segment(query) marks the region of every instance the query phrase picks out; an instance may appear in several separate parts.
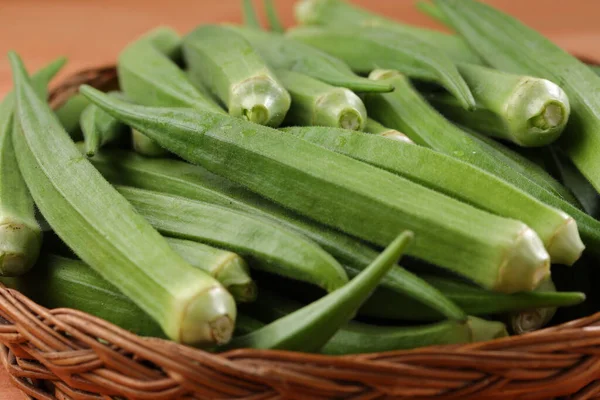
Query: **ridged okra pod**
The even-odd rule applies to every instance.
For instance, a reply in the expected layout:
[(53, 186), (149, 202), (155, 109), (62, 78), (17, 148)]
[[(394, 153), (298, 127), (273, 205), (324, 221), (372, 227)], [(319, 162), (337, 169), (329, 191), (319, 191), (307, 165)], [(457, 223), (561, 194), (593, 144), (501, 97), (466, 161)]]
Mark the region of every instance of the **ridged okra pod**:
[(544, 78), (556, 83), (567, 93), (571, 106), (571, 120), (559, 143), (565, 150), (573, 162), (596, 189), (600, 190), (600, 116), (600, 78), (589, 67), (543, 36), (515, 19), (491, 7), (472, 0), (460, 1), (434, 1), (452, 26), (487, 63), (499, 69), (521, 74), (528, 74)]
[(367, 115), (365, 107), (361, 99), (349, 89), (335, 87), (303, 74), (285, 70), (276, 70), (276, 74), (286, 89), (290, 94), (292, 101), (291, 107), (285, 120), (285, 125), (322, 126), (328, 126), (356, 130), (363, 130), (367, 119)]
[(237, 32), (246, 38), (271, 68), (292, 70), (312, 77), (335, 86), (344, 87), (356, 92), (388, 92), (394, 89), (391, 86), (380, 82), (374, 82), (354, 74), (350, 68), (342, 61), (308, 45), (288, 38), (280, 34), (248, 28), (233, 26), (227, 27)]
[[(86, 155), (93, 156), (102, 146), (115, 141), (122, 137), (126, 130), (126, 126), (97, 106), (90, 104), (86, 108), (81, 114), (80, 123), (86, 148)], [(118, 92), (112, 92), (111, 95), (116, 96), (123, 96)]]
[[(20, 172), (11, 138), (13, 127), (13, 115), (15, 104), (15, 94), (11, 91), (0, 104), (0, 276), (13, 276), (25, 273), (33, 266), (38, 257), (42, 241), (42, 235), (41, 228), (36, 220), (33, 201), (25, 182)], [(32, 84), (39, 97), (45, 99), (47, 84), (65, 63), (65, 59), (59, 59), (38, 72), (32, 77)]]
[(79, 88), (93, 102), (129, 125), (142, 130), (164, 147), (192, 163), (196, 163), (288, 208), (315, 220), (380, 246), (387, 245), (401, 229), (411, 230), (418, 236), (410, 250), (410, 254), (467, 276), (486, 287), (508, 292), (533, 289), (549, 272), (549, 257), (536, 233), (521, 222), (498, 217), (436, 192), (398, 176), (344, 156), (276, 130), (219, 114), (183, 109), (163, 109), (131, 105), (109, 97), (87, 85)]
[[(173, 159), (148, 159), (129, 152), (118, 150), (112, 150), (108, 152), (102, 152), (90, 159), (96, 168), (112, 183), (170, 194), (250, 213), (258, 217), (267, 219), (306, 237), (319, 245), (342, 263), (347, 271), (350, 264), (360, 271), (365, 268), (378, 255), (375, 250), (363, 242), (338, 231), (300, 216), (263, 198), (228, 180), (213, 174), (201, 167)], [(466, 317), (460, 309), (414, 274), (396, 265), (392, 268), (382, 280), (381, 285), (404, 294), (425, 304), (450, 319), (461, 320)]]
[(192, 267), (173, 251), (166, 242), (110, 185), (80, 152), (47, 105), (39, 99), (31, 86), (22, 62), (16, 54), (11, 53), (10, 58), (13, 69), (16, 96), (15, 129), (12, 139), (20, 170), (32, 196), (42, 215), (58, 235), (77, 255), (134, 301), (158, 322), (168, 337), (181, 343), (200, 344), (227, 342), (232, 334), (236, 311), (234, 299), (216, 280), (199, 270)]
[(545, 79), (511, 74), (476, 65), (460, 64), (458, 67), (463, 77), (471, 89), (477, 105), (473, 111), (464, 110), (461, 104), (453, 97), (444, 93), (433, 93), (426, 98), (448, 118), (482, 133), (526, 147), (537, 147), (547, 145), (558, 139), (567, 124), (570, 113), (570, 107), (568, 97), (559, 86)]
[(394, 71), (376, 71), (372, 76), (394, 85), (398, 90), (388, 94), (365, 96), (364, 101), (368, 111), (375, 118), (386, 125), (402, 131), (418, 144), (446, 154), (480, 168), (517, 187), (536, 199), (563, 211), (575, 219), (581, 237), (589, 250), (596, 251), (600, 248), (600, 223), (566, 201), (555, 192), (551, 192), (549, 187), (542, 187), (532, 174), (538, 174), (531, 171), (529, 165), (518, 162), (490, 143), (492, 139), (471, 134), (451, 123), (432, 107), (414, 88), (406, 78)]
[(420, 184), (497, 215), (522, 221), (537, 233), (550, 255), (552, 262), (571, 265), (581, 256), (584, 246), (579, 236), (576, 222), (569, 215), (534, 198), (503, 180), (472, 165), (425, 147), (398, 142), (390, 142), (386, 138), (359, 132), (337, 129), (314, 127), (291, 127), (283, 130), (307, 141), (400, 175)]
[(283, 349), (296, 351), (315, 352), (325, 345), (330, 338), (346, 323), (353, 318), (358, 308), (369, 296), (389, 269), (396, 264), (407, 246), (411, 243), (413, 236), (411, 232), (404, 232), (397, 237), (369, 266), (352, 280), (339, 289), (302, 308), (271, 323), (258, 330), (242, 336), (234, 338), (228, 347), (246, 347), (274, 349)]
[(160, 232), (166, 236), (195, 241), (230, 250), (250, 259), (251, 265), (268, 272), (314, 284), (328, 291), (332, 291), (344, 285), (348, 280), (344, 271), (335, 259), (311, 241), (278, 225), (245, 213), (210, 204), (151, 191), (126, 187), (118, 187), (119, 192), (135, 207), (136, 211), (145, 218)]
[(287, 31), (286, 36), (317, 48), (347, 63), (353, 71), (366, 74), (377, 68), (396, 69), (411, 77), (438, 83), (447, 89), (466, 110), (475, 107), (475, 101), (467, 84), (452, 61), (436, 48), (410, 34), (404, 34), (375, 27), (346, 27), (342, 28), (332, 27), (325, 28), (317, 27), (300, 27)]
[(437, 47), (455, 62), (482, 63), (481, 59), (460, 37), (433, 30), (401, 23), (400, 21), (389, 19), (342, 0), (304, 0), (297, 2), (295, 9), (295, 15), (297, 22), (301, 25), (313, 25), (329, 27), (378, 27), (402, 34), (411, 34)]
[(207, 25), (198, 28), (186, 36), (183, 41), (183, 49), (190, 73), (197, 74), (206, 85), (227, 107), (230, 115), (243, 118), (258, 124), (276, 127), (280, 125), (288, 111), (291, 103), (290, 95), (281, 84), (266, 63), (243, 36), (223, 26)]

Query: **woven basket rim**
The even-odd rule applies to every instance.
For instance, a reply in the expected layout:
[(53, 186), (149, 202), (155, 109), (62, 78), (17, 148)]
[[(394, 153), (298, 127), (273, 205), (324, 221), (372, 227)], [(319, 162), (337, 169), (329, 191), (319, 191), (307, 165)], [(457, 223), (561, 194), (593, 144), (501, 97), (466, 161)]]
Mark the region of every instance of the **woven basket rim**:
[[(192, 399), (217, 398), (239, 399), (304, 398), (324, 399), (341, 397), (354, 399), (409, 398), (463, 399), (506, 398), (542, 399), (570, 395), (574, 398), (589, 398), (600, 393), (600, 336), (600, 313), (528, 334), (484, 342), (355, 355), (331, 356), (271, 350), (241, 349), (215, 354), (154, 338), (142, 338), (100, 319), (77, 310), (65, 309), (47, 310), (15, 290), (0, 287), (0, 355), (13, 383), (31, 398), (48, 400), (65, 399), (101, 399), (113, 396), (135, 399), (167, 400), (182, 397)], [(114, 65), (82, 70), (68, 77), (51, 91), (50, 104), (56, 108), (74, 94), (82, 82), (104, 90), (115, 88), (116, 72)]]

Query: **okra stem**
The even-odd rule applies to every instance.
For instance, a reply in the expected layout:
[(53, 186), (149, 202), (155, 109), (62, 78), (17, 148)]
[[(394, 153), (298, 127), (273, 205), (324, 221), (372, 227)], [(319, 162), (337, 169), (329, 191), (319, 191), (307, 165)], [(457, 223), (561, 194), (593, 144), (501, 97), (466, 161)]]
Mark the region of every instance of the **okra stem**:
[(296, 72), (284, 70), (277, 70), (276, 74), (292, 98), (292, 104), (285, 121), (285, 125), (309, 125), (337, 127), (354, 130), (363, 130), (367, 118), (367, 114), (363, 103), (358, 96), (348, 89), (334, 87), (310, 77)]
[(184, 55), (188, 63), (190, 72), (197, 74), (210, 90), (227, 105), (230, 115), (237, 116), (258, 124), (276, 127), (281, 124), (290, 107), (291, 100), (289, 94), (246, 39), (234, 31), (224, 27), (213, 25), (206, 25), (198, 28), (186, 36), (183, 43)]
[(390, 268), (396, 263), (412, 240), (413, 235), (409, 232), (404, 232), (397, 237), (370, 265), (355, 278), (344, 286), (314, 302), (249, 334), (234, 338), (228, 347), (245, 347), (279, 349), (312, 352), (318, 351), (346, 323), (352, 318), (359, 307), (369, 296), (372, 291)]
[(234, 300), (216, 280), (186, 263), (170, 248), (166, 242), (110, 185), (80, 152), (47, 105), (39, 99), (32, 88), (21, 60), (15, 53), (9, 53), (13, 70), (17, 103), (15, 117), (17, 129), (11, 134), (19, 168), (35, 202), (43, 216), (66, 244), (83, 260), (131, 298), (160, 324), (167, 336), (176, 341), (191, 344), (221, 343), (228, 341), (232, 333), (236, 312)]
[[(517, 334), (521, 334), (537, 330), (542, 328), (549, 323), (556, 312), (556, 307), (547, 307), (543, 308), (538, 308), (526, 310), (521, 312), (509, 315), (510, 325), (513, 332)], [(550, 277), (549, 277), (540, 284), (540, 285), (535, 291), (556, 292), (556, 288)]]
[(401, 142), (414, 144), (414, 142), (404, 134), (396, 130), (388, 128), (384, 126), (378, 122), (368, 117), (364, 131), (368, 133), (375, 134), (381, 136), (386, 137), (390, 139), (401, 141)]

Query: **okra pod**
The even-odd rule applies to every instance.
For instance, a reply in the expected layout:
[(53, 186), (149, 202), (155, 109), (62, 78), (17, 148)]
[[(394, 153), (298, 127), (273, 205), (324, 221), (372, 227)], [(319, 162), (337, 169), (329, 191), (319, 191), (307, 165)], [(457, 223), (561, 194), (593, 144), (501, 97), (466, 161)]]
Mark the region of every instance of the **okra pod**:
[(311, 241), (278, 225), (245, 213), (210, 204), (155, 192), (127, 187), (118, 187), (119, 192), (133, 205), (137, 212), (145, 218), (160, 232), (166, 236), (195, 241), (230, 250), (250, 259), (251, 265), (268, 272), (314, 284), (328, 291), (332, 291), (344, 285), (348, 280), (345, 272), (335, 259)]
[(275, 7), (274, 0), (264, 0), (264, 4), (267, 18), (269, 25), (270, 31), (278, 33), (283, 33), (285, 30), (283, 24), (279, 18), (277, 11)]
[(82, 132), (80, 124), (81, 115), (88, 106), (89, 102), (87, 98), (79, 93), (77, 93), (68, 99), (66, 102), (56, 109), (55, 114), (64, 128), (74, 140), (79, 140), (82, 136)]
[[(126, 129), (125, 125), (93, 104), (89, 104), (81, 114), (80, 126), (83, 133), (84, 142), (86, 147), (86, 154), (91, 157), (97, 152), (100, 147), (117, 140), (122, 136)], [(114, 92), (110, 95), (121, 96), (119, 92)]]
[(328, 149), (351, 157), (399, 175), (437, 191), (497, 215), (522, 221), (536, 232), (544, 244), (553, 262), (571, 265), (580, 257), (585, 247), (580, 239), (577, 224), (570, 216), (530, 196), (507, 182), (472, 165), (425, 147), (396, 142), (390, 143), (386, 138), (359, 132), (337, 129), (314, 127), (284, 127), (284, 131)]
[(289, 109), (291, 102), (290, 96), (274, 74), (245, 38), (239, 34), (225, 27), (213, 25), (206, 25), (198, 28), (186, 36), (183, 41), (183, 47), (184, 55), (191, 73), (197, 74), (206, 85), (222, 102), (226, 104), (230, 115), (244, 118), (254, 123), (276, 127), (280, 125)]
[(371, 116), (388, 126), (402, 131), (418, 144), (428, 147), (478, 167), (517, 187), (536, 199), (561, 210), (575, 219), (580, 235), (587, 248), (593, 251), (600, 249), (600, 223), (556, 194), (541, 186), (530, 171), (529, 167), (513, 160), (495, 146), (491, 145), (492, 139), (481, 137), (471, 134), (451, 123), (435, 110), (414, 88), (407, 79), (397, 73), (377, 71), (372, 77), (382, 79), (398, 88), (393, 92), (388, 94), (368, 95), (363, 99)]
[(256, 29), (261, 29), (261, 25), (259, 20), (257, 16), (253, 5), (251, 0), (242, 0), (243, 18), (244, 25)]
[(341, 0), (303, 0), (298, 2), (295, 8), (295, 15), (297, 22), (301, 25), (313, 25), (329, 27), (378, 27), (402, 34), (411, 34), (437, 47), (455, 62), (482, 63), (481, 59), (465, 42), (455, 35), (451, 35), (420, 27), (404, 24), (395, 20), (391, 20)]
[[(214, 113), (183, 109), (153, 108), (128, 104), (112, 98), (88, 86), (83, 86), (79, 89), (96, 104), (131, 126), (140, 129), (167, 149), (190, 162), (198, 164), (298, 213), (377, 245), (384, 245), (401, 229), (411, 230), (419, 235), (409, 254), (467, 276), (486, 287), (508, 292), (533, 289), (549, 272), (549, 257), (539, 237), (524, 223), (495, 216), (395, 175), (270, 128)], [(295, 183), (293, 189), (288, 185), (291, 180)]]
[[(384, 326), (372, 325), (351, 321), (342, 327), (322, 348), (321, 353), (336, 355), (379, 352), (413, 348), (434, 345), (465, 343), (490, 340), (508, 335), (503, 323), (482, 320), (475, 317), (469, 317), (465, 322), (447, 321), (421, 326)], [(251, 332), (261, 328), (265, 324), (286, 316), (301, 308), (302, 304), (268, 291), (262, 290), (256, 302), (241, 310), (242, 315), (236, 327), (245, 332)]]
[[(90, 159), (96, 168), (112, 183), (167, 193), (250, 213), (278, 224), (312, 240), (339, 260), (354, 266), (358, 270), (362, 270), (377, 256), (377, 252), (363, 242), (328, 227), (304, 218), (259, 196), (236, 184), (221, 177), (214, 175), (201, 167), (171, 159), (150, 159), (141, 157), (133, 153), (119, 150), (113, 150), (109, 152), (102, 152)], [(461, 320), (467, 317), (463, 312), (437, 291), (409, 271), (398, 266), (391, 269), (381, 282), (382, 285), (416, 299), (434, 309), (449, 319)]]
[(117, 65), (120, 86), (123, 92), (134, 103), (152, 106), (165, 106), (199, 108), (221, 113), (225, 113), (211, 98), (198, 91), (188, 79), (186, 75), (169, 57), (178, 51), (181, 45), (181, 39), (176, 32), (168, 28), (156, 28), (129, 45), (120, 53)]
[(132, 149), (137, 153), (144, 156), (149, 157), (164, 157), (170, 153), (154, 141), (142, 133), (135, 129), (131, 129), (131, 135)]
[(336, 332), (353, 317), (360, 306), (369, 296), (389, 269), (396, 263), (412, 240), (412, 232), (404, 232), (397, 237), (367, 268), (344, 286), (314, 302), (271, 323), (260, 329), (250, 333), (233, 339), (228, 346), (229, 348), (242, 347), (249, 347), (265, 349), (283, 349), (295, 351), (315, 352), (325, 345)]
[(38, 98), (31, 86), (23, 64), (15, 53), (9, 53), (13, 70), (16, 96), (15, 129), (12, 137), (19, 168), (30, 192), (41, 213), (60, 238), (83, 260), (118, 288), (160, 324), (167, 336), (176, 341), (191, 344), (220, 343), (228, 341), (233, 330), (236, 312), (234, 300), (218, 282), (208, 275), (184, 262), (143, 218), (134, 212), (130, 204), (112, 188), (80, 152), (47, 105)]
[(545, 79), (511, 74), (475, 65), (461, 64), (457, 67), (473, 93), (476, 103), (475, 109), (467, 112), (454, 97), (445, 93), (433, 93), (426, 98), (448, 118), (470, 128), (488, 135), (512, 142), (525, 147), (537, 147), (547, 145), (558, 139), (567, 124), (570, 112), (570, 106), (567, 96), (559, 86)]
[(444, 14), (452, 26), (487, 63), (497, 68), (510, 72), (537, 76), (557, 83), (567, 94), (571, 104), (572, 114), (571, 122), (559, 143), (582, 173), (596, 189), (600, 191), (600, 170), (598, 166), (600, 162), (600, 100), (598, 96), (600, 89), (600, 78), (586, 65), (532, 29), (527, 27), (517, 20), (491, 7), (472, 0), (462, 1), (434, 1)]
[(276, 74), (285, 88), (290, 94), (292, 101), (291, 106), (285, 121), (285, 125), (306, 125), (329, 126), (355, 130), (363, 130), (367, 119), (366, 110), (362, 101), (358, 96), (348, 89), (335, 87), (303, 74), (285, 70), (277, 70)]
[[(36, 220), (33, 200), (20, 172), (11, 139), (13, 128), (13, 115), (15, 104), (15, 94), (11, 91), (0, 104), (0, 276), (11, 276), (20, 275), (28, 271), (34, 264), (38, 257), (42, 240), (41, 228)], [(60, 59), (53, 62), (35, 74), (32, 78), (32, 84), (39, 97), (45, 99), (48, 83), (64, 64), (65, 59)]]
[(221, 283), (233, 296), (237, 300), (241, 302), (250, 302), (255, 300), (257, 291), (256, 286), (250, 276), (249, 269), (244, 259), (235, 253), (216, 248), (200, 243), (192, 241), (173, 238), (165, 238), (171, 248), (193, 267), (198, 268), (206, 272)]
[(454, 63), (436, 48), (410, 34), (404, 34), (375, 27), (345, 27), (341, 28), (331, 27), (326, 28), (316, 27), (300, 27), (287, 31), (286, 36), (317, 48), (342, 60), (349, 65), (352, 70), (359, 73), (368, 73), (377, 68), (395, 69), (400, 71), (408, 76), (437, 83), (446, 88), (465, 109), (471, 109), (475, 107), (475, 101), (469, 87), (459, 72)]
[[(422, 278), (462, 308), (467, 314), (477, 316), (495, 315), (500, 316), (534, 309), (554, 307), (565, 307), (580, 304), (586, 299), (585, 293), (573, 292), (539, 291), (533, 291), (508, 294), (490, 291), (466, 282), (448, 278), (426, 274), (420, 274)], [(440, 313), (409, 298), (386, 288), (381, 287), (376, 290), (370, 299), (365, 302), (358, 314), (362, 315), (380, 318), (419, 321), (437, 321), (445, 319)], [(354, 272), (348, 275), (353, 276)]]
[(384, 126), (378, 122), (368, 117), (364, 131), (368, 133), (374, 134), (388, 138), (406, 143), (414, 144), (414, 142), (404, 134), (396, 130), (388, 128)]
[(288, 38), (280, 34), (235, 26), (227, 26), (246, 38), (265, 61), (274, 69), (286, 69), (301, 73), (335, 86), (344, 87), (355, 92), (388, 92), (394, 89), (391, 86), (380, 82), (375, 82), (357, 75), (342, 61), (312, 47)]
[(1, 278), (0, 282), (10, 288), (17, 290), (42, 306), (49, 308), (71, 308), (93, 315), (139, 335), (163, 338), (164, 334), (161, 328), (156, 321), (143, 311), (132, 301), (99, 274), (83, 262), (52, 254), (44, 254), (34, 268), (25, 275), (15, 278)]
[[(545, 307), (543, 308), (537, 308), (523, 311), (509, 316), (510, 326), (513, 332), (517, 334), (521, 334), (534, 331), (542, 328), (548, 324), (556, 312), (556, 307)], [(556, 288), (550, 277), (540, 284), (536, 291), (552, 292), (556, 292)]]

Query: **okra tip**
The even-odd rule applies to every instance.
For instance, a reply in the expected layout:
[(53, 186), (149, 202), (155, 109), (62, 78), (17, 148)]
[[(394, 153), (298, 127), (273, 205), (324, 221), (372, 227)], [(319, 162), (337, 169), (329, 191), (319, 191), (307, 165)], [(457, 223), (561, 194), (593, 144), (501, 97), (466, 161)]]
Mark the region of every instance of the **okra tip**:
[(414, 142), (407, 136), (399, 131), (391, 129), (380, 133), (379, 135), (387, 138), (409, 144), (414, 144)]
[(181, 343), (193, 345), (222, 344), (229, 342), (234, 331), (236, 315), (236, 306), (232, 296), (220, 285), (218, 286), (212, 286), (205, 290), (198, 293), (188, 301), (187, 305), (183, 305), (183, 311), (178, 338)]
[(0, 276), (16, 276), (21, 275), (28, 271), (35, 263), (38, 257), (42, 242), (42, 234), (39, 228), (31, 227), (25, 224), (18, 222), (5, 222), (0, 225)]
[(547, 250), (553, 263), (557, 263), (571, 266), (579, 259), (585, 248), (585, 246), (580, 237), (578, 230), (576, 221), (568, 216), (563, 224), (559, 227), (550, 240), (547, 246)]
[(495, 321), (491, 321), (469, 316), (467, 322), (467, 326), (470, 332), (471, 342), (478, 342), (487, 341), (508, 336), (508, 332), (504, 323)]
[(530, 291), (536, 288), (542, 280), (548, 277), (550, 270), (550, 257), (538, 235), (530, 228), (523, 224), (523, 228), (519, 232), (514, 241), (508, 249), (498, 271), (498, 275), (495, 284), (492, 286), (493, 290), (508, 293), (512, 293), (522, 291)]
[(231, 90), (229, 110), (231, 115), (242, 117), (252, 122), (262, 125), (276, 127), (280, 125), (288, 111), (291, 104), (291, 98), (288, 92), (276, 81), (266, 74), (259, 74), (243, 81), (233, 86)]
[(227, 252), (221, 260), (214, 274), (215, 278), (224, 285), (237, 301), (242, 302), (251, 302), (256, 299), (258, 290), (256, 285), (250, 276), (249, 268), (246, 262), (242, 257), (235, 253)]
[(360, 130), (364, 129), (367, 118), (367, 111), (361, 99), (350, 90), (343, 88), (338, 88), (328, 92), (319, 97), (316, 102), (316, 111), (313, 124), (317, 126), (332, 126), (352, 130)]
[(556, 308), (550, 308), (542, 308), (520, 312), (510, 318), (510, 323), (512, 331), (517, 334), (522, 334), (540, 329), (546, 325), (555, 314)]

